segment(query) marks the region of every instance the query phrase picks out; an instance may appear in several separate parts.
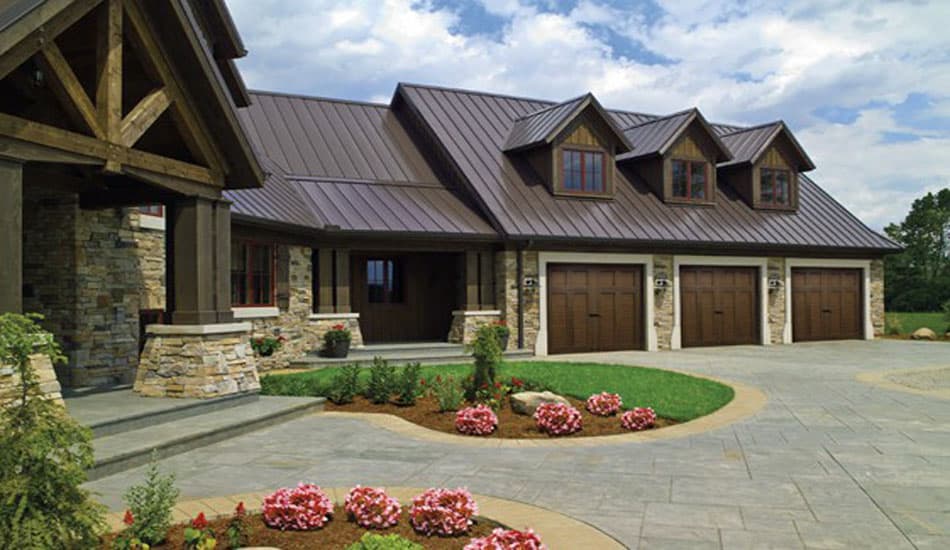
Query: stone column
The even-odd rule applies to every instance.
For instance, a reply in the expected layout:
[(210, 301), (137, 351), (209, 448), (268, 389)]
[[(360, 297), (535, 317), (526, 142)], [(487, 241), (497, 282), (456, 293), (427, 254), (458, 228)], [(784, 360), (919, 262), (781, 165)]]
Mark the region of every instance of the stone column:
[(0, 312), (22, 312), (22, 268), (23, 264), (22, 243), (23, 238), (22, 225), (23, 192), (22, 177), (22, 164), (0, 159)]

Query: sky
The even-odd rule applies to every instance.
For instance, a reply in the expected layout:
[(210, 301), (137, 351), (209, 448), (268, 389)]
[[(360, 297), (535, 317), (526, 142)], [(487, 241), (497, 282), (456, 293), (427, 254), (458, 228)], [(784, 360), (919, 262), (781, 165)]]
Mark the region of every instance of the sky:
[(819, 168), (809, 175), (875, 230), (902, 220), (915, 197), (950, 186), (950, 0), (659, 1), (605, 0), (226, 0), (249, 52), (238, 64), (249, 88), (388, 103), (398, 82), (441, 85), (561, 101), (590, 91), (607, 107), (662, 115), (697, 106), (710, 121), (752, 125), (783, 118)]

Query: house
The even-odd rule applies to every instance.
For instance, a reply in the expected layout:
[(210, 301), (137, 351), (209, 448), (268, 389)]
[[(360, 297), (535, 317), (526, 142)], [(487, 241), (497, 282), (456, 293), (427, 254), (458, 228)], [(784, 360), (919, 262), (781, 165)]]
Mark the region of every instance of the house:
[[(322, 334), (337, 323), (350, 327), (356, 343), (467, 341), (482, 322), (505, 321), (513, 331), (508, 347), (548, 354), (870, 338), (883, 330), (883, 257), (899, 246), (865, 226), (806, 175), (815, 165), (783, 121), (742, 128), (708, 122), (697, 108), (662, 116), (606, 108), (590, 93), (561, 102), (400, 83), (388, 105), (245, 90), (232, 60), (245, 52), (222, 2), (150, 2), (60, 2), (79, 14), (52, 16), (57, 29), (70, 27), (48, 47), (1, 41), (0, 155), (5, 157), (0, 184), (22, 196), (22, 222), (17, 221), (18, 202), (0, 206), (1, 252), (22, 255), (22, 263), (4, 267), (0, 308), (44, 312), (49, 326), (65, 343), (71, 362), (59, 378), (73, 385), (136, 379), (136, 389), (146, 395), (220, 395), (255, 387), (257, 374), (319, 348)], [(87, 48), (112, 12), (126, 13), (129, 50), (144, 52), (128, 71), (127, 102), (135, 112), (112, 112), (100, 64), (109, 62), (108, 51)], [(267, 359), (247, 354), (248, 337), (277, 334), (288, 339), (282, 351)], [(44, 10), (0, 12), (0, 39)], [(163, 41), (168, 27), (205, 40)], [(39, 24), (17, 34), (56, 33)], [(52, 5), (53, 0), (23, 0), (22, 4)]]

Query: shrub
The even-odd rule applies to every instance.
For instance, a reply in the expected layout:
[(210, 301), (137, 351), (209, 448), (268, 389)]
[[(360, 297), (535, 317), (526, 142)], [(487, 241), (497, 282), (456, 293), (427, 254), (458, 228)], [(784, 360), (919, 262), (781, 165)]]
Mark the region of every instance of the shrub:
[(532, 530), (522, 531), (511, 529), (496, 528), (487, 537), (473, 538), (464, 548), (464, 550), (545, 550), (545, 546), (538, 535)]
[(494, 328), (490, 325), (484, 324), (477, 329), (474, 340), (469, 347), (474, 360), (472, 379), (471, 383), (466, 389), (466, 398), (473, 402), (477, 399), (476, 391), (481, 388), (489, 388), (494, 386), (496, 370), (502, 360), (502, 352)]
[(359, 393), (359, 375), (362, 368), (355, 364), (351, 364), (342, 367), (332, 380), (328, 393), (328, 398), (333, 402), (337, 404), (342, 404), (351, 403), (356, 395)]
[(124, 495), (124, 499), (128, 506), (134, 520), (129, 530), (134, 537), (149, 545), (155, 545), (165, 540), (171, 523), (172, 509), (179, 495), (179, 491), (175, 486), (175, 478), (173, 474), (162, 475), (157, 464), (157, 457), (153, 452), (152, 459), (145, 472), (145, 480), (143, 484), (130, 487)]
[(370, 368), (370, 375), (365, 396), (373, 403), (378, 404), (383, 404), (388, 403), (393, 392), (395, 373), (394, 368), (389, 365), (387, 361), (379, 357), (375, 357)]
[(358, 485), (349, 491), (345, 499), (345, 504), (344, 508), (349, 517), (362, 527), (373, 529), (383, 529), (397, 524), (401, 511), (401, 507), (397, 499), (388, 496), (382, 488), (362, 487)]
[(497, 429), (498, 422), (498, 418), (491, 408), (480, 404), (473, 407), (467, 407), (459, 411), (456, 416), (455, 423), (456, 430), (463, 434), (480, 436), (485, 435), (489, 435)]
[(900, 320), (895, 317), (887, 317), (885, 325), (885, 333), (888, 335), (899, 335), (903, 333), (903, 328)]
[(395, 534), (385, 535), (381, 535), (367, 532), (356, 542), (348, 546), (345, 550), (423, 550), (424, 547), (420, 545)]
[(216, 546), (215, 532), (208, 527), (208, 522), (203, 511), (197, 517), (192, 520), (189, 526), (184, 529), (183, 536), (186, 550), (213, 550)]
[(268, 357), (281, 348), (286, 339), (284, 336), (270, 337), (264, 336), (266, 337), (256, 337), (251, 339), (251, 347), (259, 356)]
[(539, 429), (549, 435), (556, 436), (572, 434), (578, 431), (582, 428), (582, 417), (580, 411), (573, 407), (562, 403), (542, 403), (536, 410), (533, 416)]
[(587, 399), (585, 404), (586, 410), (592, 414), (605, 417), (615, 415), (620, 409), (622, 405), (622, 401), (620, 395), (606, 392), (592, 395)]
[(105, 527), (103, 519), (104, 508), (92, 500), (89, 493), (80, 486), (86, 481), (86, 470), (94, 465), (91, 433), (68, 415), (63, 407), (55, 402), (44, 398), (36, 375), (30, 363), (30, 355), (36, 353), (46, 355), (55, 363), (65, 360), (51, 334), (42, 330), (37, 323), (42, 317), (35, 314), (24, 315), (8, 313), (0, 315), (0, 364), (12, 367), (18, 378), (15, 400), (5, 407), (0, 407), (0, 548), (65, 548), (94, 546)]
[(338, 342), (351, 342), (351, 331), (342, 324), (338, 324), (331, 327), (331, 329), (326, 332), (323, 337), (324, 347), (326, 349), (333, 347)]
[(420, 392), (420, 376), (421, 366), (418, 362), (406, 366), (402, 369), (396, 382), (397, 404), (405, 406), (410, 406), (415, 404)]
[(464, 395), (461, 386), (457, 383), (453, 377), (443, 377), (438, 375), (428, 384), (430, 395), (434, 397), (438, 403), (440, 412), (453, 411), (457, 410), (463, 401)]
[(496, 320), (491, 325), (499, 342), (500, 348), (501, 346), (503, 349), (502, 342), (506, 342), (510, 335), (510, 330), (505, 320)]
[(331, 519), (333, 511), (333, 504), (325, 492), (316, 485), (300, 483), (296, 488), (282, 488), (264, 498), (262, 509), (262, 514), (265, 524), (270, 527), (282, 530), (312, 530), (321, 528)]
[(624, 413), (621, 418), (621, 424), (623, 428), (633, 431), (638, 431), (650, 428), (655, 424), (656, 415), (652, 408), (646, 408), (638, 407)]
[[(943, 303), (942, 308), (944, 315), (944, 319), (949, 323), (950, 323), (950, 300)], [(947, 330), (950, 331), (950, 324), (948, 323)]]
[(430, 489), (415, 497), (409, 512), (410, 522), (415, 530), (428, 536), (436, 535), (441, 536), (453, 536), (467, 532), (472, 523), (472, 517), (478, 513), (478, 507), (472, 496), (466, 489), (460, 488), (453, 491), (446, 489)]

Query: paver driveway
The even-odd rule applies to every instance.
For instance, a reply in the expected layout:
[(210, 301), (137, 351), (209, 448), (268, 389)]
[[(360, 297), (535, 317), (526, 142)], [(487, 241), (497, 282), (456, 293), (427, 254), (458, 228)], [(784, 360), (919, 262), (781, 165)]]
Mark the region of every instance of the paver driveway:
[[(950, 344), (876, 341), (703, 349), (657, 353), (615, 353), (569, 357), (580, 360), (667, 367), (746, 382), (765, 390), (770, 400), (759, 414), (730, 426), (688, 438), (599, 447), (500, 449), (462, 447), (407, 439), (358, 420), (308, 417), (164, 460), (163, 467), (176, 473), (184, 497), (191, 498), (264, 490), (305, 480), (328, 486), (350, 486), (358, 483), (403, 486), (464, 485), (476, 492), (533, 503), (588, 521), (632, 548), (950, 548), (950, 401), (883, 389), (854, 380), (859, 372), (950, 364)], [(90, 483), (115, 510), (126, 486), (141, 479), (141, 468)]]

